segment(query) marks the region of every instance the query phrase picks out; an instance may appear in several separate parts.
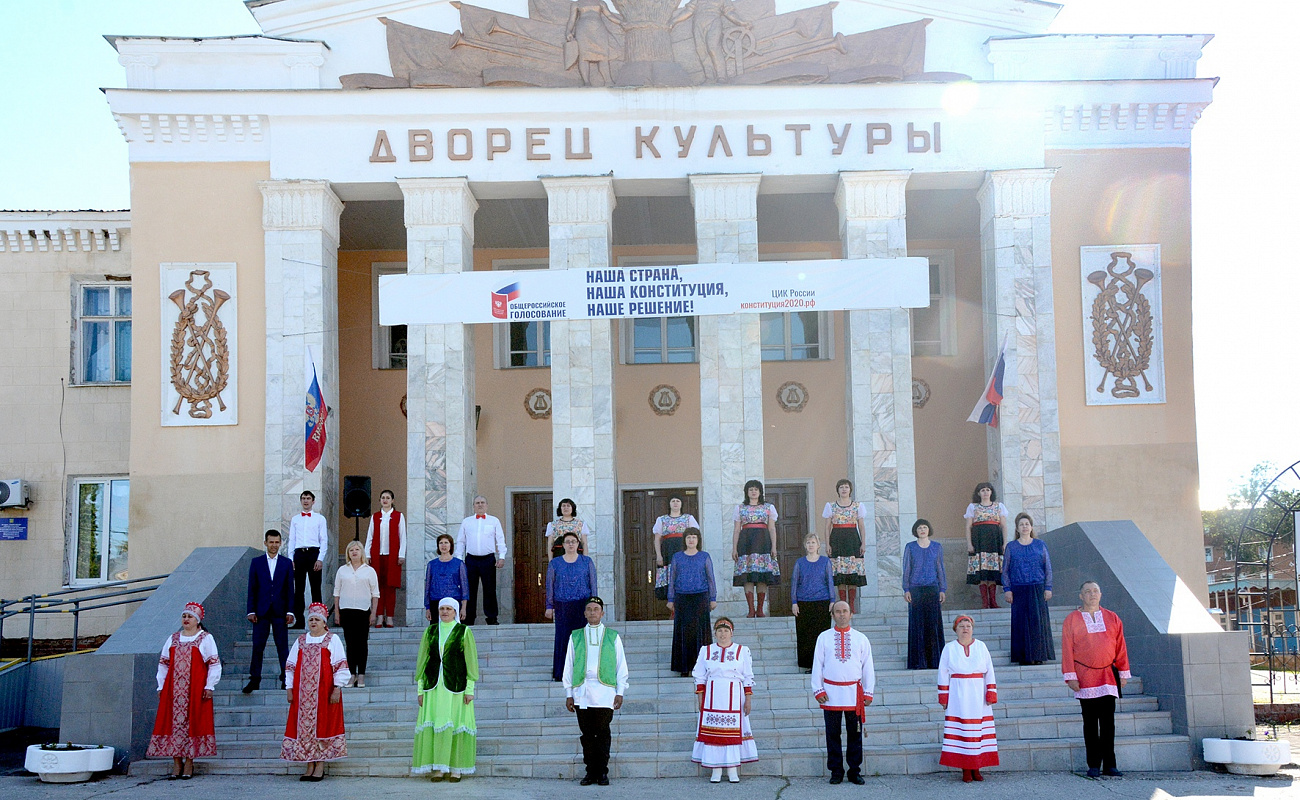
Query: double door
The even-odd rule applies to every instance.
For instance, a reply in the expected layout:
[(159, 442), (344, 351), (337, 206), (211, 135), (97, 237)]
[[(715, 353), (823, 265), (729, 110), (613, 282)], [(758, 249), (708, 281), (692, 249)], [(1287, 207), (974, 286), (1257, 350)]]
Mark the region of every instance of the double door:
[[(669, 500), (674, 497), (682, 499), (682, 513), (698, 516), (698, 489), (683, 488), (628, 490), (622, 491), (623, 531), (622, 537), (625, 568), (625, 589), (627, 620), (665, 620), (671, 618), (663, 602), (655, 597), (656, 552), (654, 544), (653, 526), (658, 517), (669, 513)], [(702, 549), (708, 550), (720, 547), (724, 540), (723, 532), (708, 532), (703, 535)], [(730, 530), (725, 535), (725, 547), (730, 547)], [(719, 562), (715, 554), (715, 569)]]

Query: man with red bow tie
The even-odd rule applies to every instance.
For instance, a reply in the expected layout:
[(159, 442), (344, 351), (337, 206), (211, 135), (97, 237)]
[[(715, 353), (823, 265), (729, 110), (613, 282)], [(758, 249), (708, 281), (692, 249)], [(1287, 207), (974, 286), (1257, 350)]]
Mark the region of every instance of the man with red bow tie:
[(875, 680), (874, 664), (869, 640), (864, 634), (851, 628), (852, 610), (846, 601), (837, 601), (832, 608), (834, 627), (821, 633), (816, 642), (811, 679), (812, 691), (824, 714), (828, 755), (827, 766), (831, 773), (830, 784), (840, 784), (845, 776), (844, 753), (841, 744), (841, 717), (848, 736), (847, 749), (848, 781), (861, 786), (865, 782), (861, 774), (863, 751), (861, 725), (865, 718), (865, 707), (872, 704)]
[(300, 496), (302, 512), (291, 517), (288, 540), (288, 554), (293, 561), (295, 594), (294, 601), (295, 627), (302, 628), (305, 623), (305, 611), (304, 590), (310, 581), (312, 603), (321, 603), (323, 566), (328, 552), (328, 533), (325, 518), (312, 510), (315, 499), (313, 491), (303, 491)]
[(481, 580), (483, 585), (484, 611), (488, 625), (498, 625), (498, 603), (496, 595), (496, 571), (504, 567), (507, 550), (503, 529), (497, 517), (487, 514), (487, 499), (479, 494), (473, 501), (474, 515), (464, 518), (456, 535), (455, 555), (464, 561), (468, 580), (468, 600), (466, 604), (465, 624), (472, 626), (476, 620), (478, 587)]

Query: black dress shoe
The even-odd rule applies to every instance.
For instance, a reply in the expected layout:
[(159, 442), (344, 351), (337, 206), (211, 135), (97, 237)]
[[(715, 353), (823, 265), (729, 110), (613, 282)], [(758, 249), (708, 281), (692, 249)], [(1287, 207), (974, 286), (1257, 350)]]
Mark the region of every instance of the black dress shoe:
[(843, 783), (843, 776), (837, 775), (833, 775), (829, 780), (829, 784), (836, 785)]
[(1123, 773), (1115, 767), (1108, 767), (1110, 768), (1105, 768), (1102, 772), (1103, 775), (1109, 777), (1123, 777)]
[(491, 620), (487, 620), (487, 625), (491, 626), (495, 626), (499, 624), (499, 622), (495, 619), (489, 619)]
[(851, 775), (847, 778), (849, 782), (856, 785), (865, 785), (865, 779), (860, 775)]
[(602, 775), (597, 781), (598, 786), (608, 786), (610, 783), (608, 775)]
[(596, 779), (588, 775), (583, 777), (579, 782), (581, 786), (586, 786), (593, 785), (596, 781)]
[(246, 694), (250, 694), (260, 688), (260, 679), (252, 679), (242, 688), (242, 693)]

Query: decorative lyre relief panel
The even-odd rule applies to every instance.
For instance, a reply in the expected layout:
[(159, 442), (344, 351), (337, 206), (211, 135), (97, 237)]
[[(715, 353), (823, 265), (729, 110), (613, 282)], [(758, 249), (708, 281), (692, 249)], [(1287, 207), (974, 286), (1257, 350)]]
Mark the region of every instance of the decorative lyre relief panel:
[(161, 424), (165, 426), (237, 425), (237, 362), (238, 298), (235, 263), (164, 263), (160, 265), (161, 349)]
[(1087, 405), (1149, 404), (1165, 402), (1160, 252), (1160, 245), (1082, 246), (1080, 258), (1083, 305), (1083, 334)]

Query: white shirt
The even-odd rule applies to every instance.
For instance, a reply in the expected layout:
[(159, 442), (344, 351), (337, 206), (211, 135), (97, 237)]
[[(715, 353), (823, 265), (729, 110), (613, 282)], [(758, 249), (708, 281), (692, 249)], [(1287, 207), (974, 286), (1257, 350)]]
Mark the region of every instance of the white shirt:
[[(205, 631), (199, 630), (194, 636), (180, 635), (180, 642), (193, 642), (196, 638), (203, 637), (197, 646), (200, 654), (209, 667), (204, 689), (214, 689), (221, 677), (221, 664), (214, 638), (210, 634), (204, 635)], [(168, 636), (162, 648), (157, 674), (157, 690), (162, 691), (170, 668), (171, 646), (172, 637)]]
[(507, 552), (504, 534), (500, 521), (493, 515), (483, 515), (482, 519), (472, 515), (463, 520), (456, 536), (455, 556), (463, 560), (467, 554), (481, 556), (495, 554), (497, 559), (504, 560)]
[(268, 553), (266, 557), (268, 562), (268, 572), (272, 579), (274, 578), (277, 563), (279, 556), (277, 552), (277, 556), (272, 557)]
[(328, 533), (325, 519), (322, 515), (313, 511), (306, 514), (300, 513), (296, 514), (291, 518), (288, 542), (288, 554), (291, 559), (297, 549), (319, 547), (319, 553), (317, 559), (323, 563), (327, 563), (328, 543)]
[(600, 650), (607, 628), (601, 623), (594, 626), (588, 625), (582, 629), (587, 645), (586, 675), (582, 684), (576, 688), (572, 686), (572, 672), (574, 655), (572, 637), (568, 640), (562, 678), (567, 697), (572, 698), (576, 706), (584, 709), (589, 707), (612, 708), (615, 696), (626, 696), (629, 675), (621, 635), (615, 641), (616, 669), (616, 687), (610, 687), (600, 682), (598, 673), (600, 662)]
[(814, 695), (824, 691), (829, 699), (822, 707), (833, 710), (855, 710), (857, 706), (857, 684), (861, 684), (865, 698), (873, 698), (875, 679), (874, 665), (869, 640), (863, 633), (851, 628), (843, 632), (833, 627), (819, 634), (816, 644), (810, 684)]
[(334, 597), (339, 608), (345, 609), (370, 610), (373, 599), (380, 596), (377, 574), (373, 568), (365, 564), (355, 569), (350, 563), (341, 566), (335, 574)]
[[(322, 663), (322, 669), (333, 669), (334, 687), (345, 687), (351, 680), (351, 674), (346, 662), (346, 655), (342, 638), (337, 635), (332, 635), (327, 648), (328, 653), (329, 667)], [(299, 638), (294, 639), (286, 659), (285, 686), (291, 690), (294, 686), (300, 638), (304, 640), (309, 644), (317, 644), (323, 641), (326, 635), (314, 636), (308, 633)]]
[[(388, 533), (391, 514), (397, 509), (390, 509), (388, 512), (380, 510), (381, 519), (380, 526), (382, 533), (379, 543), (379, 555), (389, 555), (389, 537)], [(398, 558), (406, 559), (407, 538), (406, 516), (398, 512), (399, 544)], [(371, 551), (372, 539), (374, 532), (374, 519), (372, 515), (368, 524), (367, 534), (364, 547), (368, 558)]]

